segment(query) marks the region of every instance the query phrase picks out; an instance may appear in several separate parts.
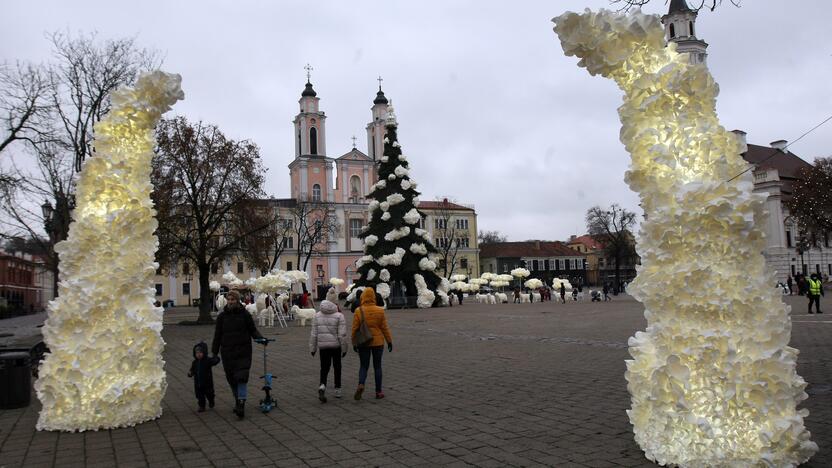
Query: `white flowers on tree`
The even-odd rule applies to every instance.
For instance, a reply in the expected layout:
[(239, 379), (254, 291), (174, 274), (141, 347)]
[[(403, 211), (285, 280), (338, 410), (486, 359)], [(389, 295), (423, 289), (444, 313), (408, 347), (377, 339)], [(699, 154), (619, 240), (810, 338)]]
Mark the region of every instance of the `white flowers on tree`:
[(532, 279), (527, 280), (524, 284), (525, 287), (529, 289), (537, 289), (543, 287), (543, 283), (544, 284), (541, 280), (536, 278), (532, 278)]
[[(795, 466), (809, 459), (819, 449), (802, 423), (809, 411), (796, 407), (806, 397), (804, 380), (796, 373), (797, 350), (788, 346), (791, 327), (788, 310), (761, 253), (766, 245), (762, 228), (766, 223), (762, 197), (752, 193), (751, 172), (735, 177), (749, 167), (739, 154), (746, 149), (739, 140), (720, 125), (714, 108), (718, 89), (706, 66), (689, 64), (687, 56), (678, 54), (673, 43), (665, 47), (664, 32), (658, 17), (636, 13), (624, 15), (602, 10), (598, 13), (567, 13), (553, 20), (566, 55), (577, 55), (590, 74), (613, 78), (625, 94), (619, 112), (623, 126), (620, 137), (633, 159), (624, 180), (639, 194), (645, 215), (636, 245), (642, 264), (627, 291), (644, 304), (648, 327), (631, 338), (626, 376), (633, 406), (628, 412), (636, 440), (648, 458), (662, 464), (686, 466)], [(729, 285), (716, 294), (709, 294), (713, 284)]]
[[(435, 303), (448, 303), (440, 294), (437, 298), (436, 291), (441, 285), (441, 278), (434, 273), (437, 264), (428, 257), (437, 253), (426, 231), (417, 227), (424, 217), (418, 210), (418, 193), (415, 189), (416, 185), (409, 177), (409, 164), (407, 158), (403, 157), (396, 135), (397, 125), (394, 112), (389, 107), (386, 122), (384, 155), (378, 168), (379, 181), (374, 184), (370, 204), (368, 229), (359, 235), (364, 241), (364, 256), (356, 263), (360, 277), (356, 282), (358, 287), (372, 286), (384, 297), (391, 295), (402, 303), (406, 302), (403, 296), (414, 298), (418, 307), (430, 307)], [(398, 183), (389, 182), (398, 179)]]
[(157, 267), (154, 258), (158, 243), (154, 233), (157, 223), (150, 195), (152, 188), (150, 179), (155, 127), (162, 114), (183, 97), (179, 76), (157, 71), (140, 76), (134, 87), (122, 87), (111, 94), (111, 111), (95, 125), (95, 157), (86, 160), (77, 183), (76, 204), (67, 239), (55, 246), (60, 258), (59, 297), (50, 303), (48, 317), (42, 329), (44, 340), (50, 351), (41, 365), (35, 388), (42, 407), (37, 424), (37, 430), (84, 431), (132, 426), (159, 417), (162, 411), (161, 402), (167, 386), (162, 355), (162, 309), (154, 306), (153, 278)]
[(413, 208), (405, 214), (403, 218), (406, 223), (411, 225), (418, 224), (421, 219), (421, 216), (417, 209)]
[(221, 288), (221, 286), (219, 282), (213, 280), (209, 282), (209, 289), (214, 292), (218, 292)]
[(395, 229), (385, 234), (384, 239), (387, 241), (394, 241), (405, 237), (410, 234), (410, 227), (404, 226), (397, 229)]

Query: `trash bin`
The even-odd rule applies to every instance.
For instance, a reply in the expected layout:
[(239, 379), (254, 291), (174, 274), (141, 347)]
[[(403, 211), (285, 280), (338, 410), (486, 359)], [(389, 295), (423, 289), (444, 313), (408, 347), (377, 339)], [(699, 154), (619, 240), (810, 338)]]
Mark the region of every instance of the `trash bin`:
[(0, 353), (0, 409), (10, 409), (26, 407), (30, 404), (31, 396), (31, 376), (30, 353), (23, 351), (10, 352)]

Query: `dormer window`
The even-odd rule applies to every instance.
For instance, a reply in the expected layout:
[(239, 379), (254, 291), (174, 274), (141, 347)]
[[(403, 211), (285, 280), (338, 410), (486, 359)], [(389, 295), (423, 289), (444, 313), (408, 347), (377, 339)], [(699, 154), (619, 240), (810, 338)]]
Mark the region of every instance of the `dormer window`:
[(676, 37), (675, 32), (675, 26), (672, 22), (669, 26), (669, 30), (670, 38), (672, 39)]

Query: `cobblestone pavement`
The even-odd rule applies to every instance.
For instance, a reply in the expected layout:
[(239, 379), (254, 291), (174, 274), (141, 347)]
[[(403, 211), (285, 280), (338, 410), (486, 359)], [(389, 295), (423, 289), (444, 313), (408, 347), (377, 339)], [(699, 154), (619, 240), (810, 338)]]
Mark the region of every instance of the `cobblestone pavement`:
[[(278, 408), (265, 416), (249, 405), (246, 419), (239, 422), (230, 411), (232, 403), (220, 366), (214, 371), (219, 400), (215, 409), (199, 414), (187, 374), (194, 342), (211, 339), (211, 327), (167, 325), (164, 331), (169, 385), (162, 418), (133, 428), (75, 434), (34, 431), (39, 404), (35, 401), (28, 409), (0, 411), (0, 466), (308, 466), (555, 466), (559, 467), (652, 466), (635, 443), (625, 411), (630, 405), (624, 378), (627, 338), (645, 326), (640, 304), (621, 295), (611, 303), (473, 305), (449, 309), (390, 311), (395, 350), (384, 355), (385, 400), (374, 400), (370, 391), (360, 403), (350, 398), (357, 382), (358, 358), (351, 351), (344, 363), (344, 399), (321, 404), (317, 399), (318, 360), (307, 353), (308, 328), (271, 329), (264, 332), (279, 339), (270, 349), (269, 369), (275, 373)], [(823, 300), (828, 315), (805, 315), (805, 298), (794, 297), (793, 345), (800, 349), (799, 373), (810, 383), (807, 424), (821, 450), (807, 466), (832, 467), (832, 299)], [(254, 369), (262, 369), (262, 355), (255, 354)], [(252, 402), (261, 395), (260, 389), (250, 388)]]

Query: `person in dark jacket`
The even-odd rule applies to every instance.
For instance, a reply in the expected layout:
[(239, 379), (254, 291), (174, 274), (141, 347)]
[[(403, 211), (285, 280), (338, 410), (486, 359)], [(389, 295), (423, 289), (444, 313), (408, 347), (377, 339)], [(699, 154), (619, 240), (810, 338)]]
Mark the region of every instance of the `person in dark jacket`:
[(245, 402), (247, 398), (247, 386), (252, 358), (252, 352), (251, 339), (261, 342), (265, 340), (258, 330), (251, 316), (240, 303), (240, 294), (233, 290), (226, 294), (227, 303), (223, 312), (218, 315), (212, 345), (212, 354), (221, 356), (226, 377), (235, 399), (235, 405), (234, 412), (240, 419), (244, 418)]
[(208, 358), (208, 347), (206, 343), (201, 342), (194, 346), (193, 351), (194, 360), (189, 371), (188, 376), (194, 378), (194, 389), (198, 404), (198, 412), (204, 412), (206, 405), (206, 398), (209, 407), (214, 409), (215, 403), (215, 395), (212, 372), (212, 367), (219, 363), (219, 358)]
[(350, 303), (350, 308), (352, 313), (354, 314), (357, 308), (360, 307), (360, 299), (361, 295), (363, 292), (363, 288), (358, 288), (355, 293), (354, 298)]

